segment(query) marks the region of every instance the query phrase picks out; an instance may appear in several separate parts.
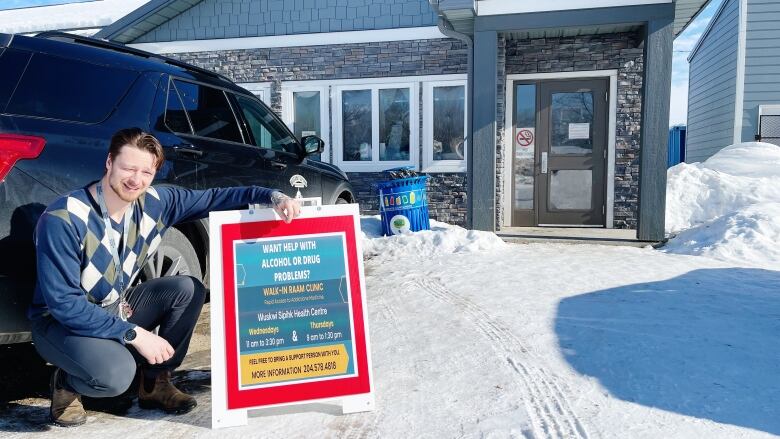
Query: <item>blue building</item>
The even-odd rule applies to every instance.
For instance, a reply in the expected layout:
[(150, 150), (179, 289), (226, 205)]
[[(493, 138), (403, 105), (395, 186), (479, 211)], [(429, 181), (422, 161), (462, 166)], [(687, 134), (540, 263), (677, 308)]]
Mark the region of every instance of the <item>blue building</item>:
[(691, 162), (703, 161), (729, 144), (758, 140), (780, 144), (780, 50), (777, 43), (780, 36), (780, 0), (724, 0), (688, 58), (690, 65), (687, 152), (686, 161)]

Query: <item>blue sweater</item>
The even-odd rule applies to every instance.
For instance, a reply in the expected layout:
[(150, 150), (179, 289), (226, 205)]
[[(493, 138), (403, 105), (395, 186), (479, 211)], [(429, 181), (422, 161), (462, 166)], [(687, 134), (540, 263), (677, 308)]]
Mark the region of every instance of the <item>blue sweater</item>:
[[(241, 209), (252, 203), (270, 203), (272, 190), (260, 187), (223, 188), (199, 191), (165, 187), (151, 187), (134, 204), (128, 234), (121, 249), (123, 262), (121, 279), (115, 272), (104, 221), (97, 203), (88, 190), (91, 184), (55, 200), (44, 212), (38, 221), (35, 233), (37, 256), (37, 282), (28, 315), (33, 320), (50, 315), (74, 334), (91, 337), (113, 339), (122, 342), (124, 333), (133, 326), (105, 309), (119, 298), (120, 280), (124, 280), (125, 288), (131, 285), (149, 257), (157, 248), (166, 230), (174, 224), (207, 217), (210, 211)], [(124, 225), (111, 222), (117, 244)]]

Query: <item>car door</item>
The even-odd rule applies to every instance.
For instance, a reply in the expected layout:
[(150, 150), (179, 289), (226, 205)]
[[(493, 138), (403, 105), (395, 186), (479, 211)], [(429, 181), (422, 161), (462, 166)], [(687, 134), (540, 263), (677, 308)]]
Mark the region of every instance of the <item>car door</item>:
[(302, 157), (302, 147), (286, 125), (266, 106), (254, 97), (243, 95), (234, 94), (231, 99), (235, 104), (240, 118), (251, 143), (258, 147), (276, 182), (276, 187), (288, 195), (294, 197), (299, 195), (304, 198), (322, 197), (322, 190), (321, 171), (309, 163), (309, 159)]
[(177, 154), (190, 156), (197, 164), (192, 172), (198, 189), (255, 185), (274, 188), (278, 183), (274, 172), (272, 172), (260, 149), (246, 141), (233, 108), (224, 89), (188, 79), (173, 78), (170, 83), (171, 94), (180, 100), (183, 112), (187, 119), (185, 125), (183, 121), (176, 134), (182, 139), (182, 143), (177, 150)]

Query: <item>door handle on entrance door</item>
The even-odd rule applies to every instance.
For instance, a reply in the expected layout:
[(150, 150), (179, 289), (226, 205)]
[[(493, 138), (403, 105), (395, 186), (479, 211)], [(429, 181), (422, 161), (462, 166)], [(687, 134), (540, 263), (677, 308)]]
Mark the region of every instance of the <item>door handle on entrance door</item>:
[(541, 173), (545, 175), (548, 171), (548, 153), (546, 152), (542, 152), (541, 155)]

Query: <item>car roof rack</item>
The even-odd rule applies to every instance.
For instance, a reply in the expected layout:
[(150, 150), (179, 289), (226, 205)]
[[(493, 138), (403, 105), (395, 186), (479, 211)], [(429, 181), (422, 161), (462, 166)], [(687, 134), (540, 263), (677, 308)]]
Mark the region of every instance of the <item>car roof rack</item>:
[(162, 62), (171, 65), (227, 81), (232, 83), (232, 81), (224, 75), (191, 65), (175, 59), (134, 48), (122, 44), (100, 39), (71, 34), (59, 31), (45, 31), (36, 35), (36, 37), (57, 40), (66, 40), (70, 42), (108, 49)]

